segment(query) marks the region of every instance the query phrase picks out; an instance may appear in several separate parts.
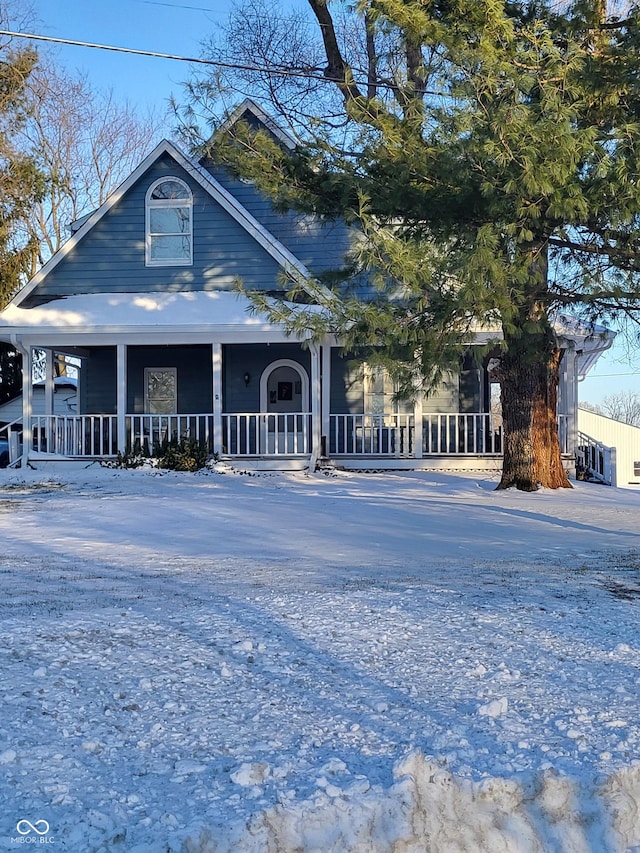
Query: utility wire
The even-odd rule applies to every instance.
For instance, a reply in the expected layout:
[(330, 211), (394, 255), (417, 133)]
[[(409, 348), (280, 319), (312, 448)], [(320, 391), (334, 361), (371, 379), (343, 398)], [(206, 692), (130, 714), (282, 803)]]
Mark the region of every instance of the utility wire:
[(181, 4), (165, 2), (159, 2), (159, 0), (139, 0), (137, 1), (147, 5), (152, 5), (163, 6), (173, 8), (192, 10), (214, 13), (218, 11), (212, 8), (193, 6)]
[(29, 33), (25, 33), (6, 30), (0, 30), (0, 35), (65, 45), (76, 46), (109, 51), (206, 65), (244, 71), (273, 74), (288, 77), (296, 77), (314, 80), (319, 82), (332, 83), (336, 82), (318, 73), (316, 74), (309, 72), (286, 69), (270, 69), (257, 66), (191, 57), (173, 54), (87, 42), (78, 40), (66, 39)]
[[(315, 72), (281, 68), (274, 68), (193, 57), (103, 44), (7, 30), (0, 30), (0, 35), (52, 43), (70, 46), (75, 46), (121, 53), (199, 64), (216, 67), (284, 77), (305, 79), (334, 85), (339, 82), (335, 78), (327, 77), (320, 71)], [(391, 83), (381, 80), (376, 84), (377, 88), (395, 91), (399, 88)], [(364, 87), (368, 85), (367, 81), (353, 77), (350, 81), (359, 86)], [(425, 90), (424, 94), (442, 97), (442, 93), (433, 92)]]
[(588, 378), (595, 379), (615, 377), (628, 376), (639, 376), (640, 374), (636, 371), (634, 372), (612, 373), (603, 374), (591, 373)]

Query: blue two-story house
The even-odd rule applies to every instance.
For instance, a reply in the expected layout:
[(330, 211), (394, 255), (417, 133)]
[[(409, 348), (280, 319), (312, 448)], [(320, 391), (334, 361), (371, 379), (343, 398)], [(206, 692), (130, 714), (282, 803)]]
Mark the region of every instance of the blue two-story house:
[[(22, 352), (24, 367), (22, 416), (3, 429), (8, 436), (20, 434), (21, 460), (110, 459), (139, 443), (151, 448), (161, 439), (186, 436), (205, 442), (213, 455), (265, 468), (312, 467), (323, 457), (346, 467), (482, 469), (494, 467), (501, 452), (501, 424), (491, 359), (464, 358), (437, 390), (398, 402), (387, 374), (343, 353), (339, 341), (328, 337), (320, 342), (290, 336), (285, 328), (252, 311), (250, 300), (237, 289), (284, 295), (287, 280), (303, 281), (341, 265), (349, 244), (349, 231), (340, 223), (321, 222), (305, 215), (277, 213), (255, 188), (205, 161), (187, 156), (167, 140), (156, 147), (100, 208), (73, 225), (71, 237), (0, 314), (0, 340), (10, 341)], [(609, 342), (574, 324), (558, 330), (564, 351), (560, 393), (561, 440), (568, 460), (573, 459), (578, 382)], [(58, 415), (53, 407), (54, 366), (62, 355), (79, 365), (76, 412)], [(294, 142), (254, 104), (246, 100), (232, 116), (264, 124), (285, 146)], [(45, 414), (33, 412), (31, 368), (34, 352), (45, 365)], [(469, 345), (484, 343), (497, 335), (491, 330), (480, 330)]]

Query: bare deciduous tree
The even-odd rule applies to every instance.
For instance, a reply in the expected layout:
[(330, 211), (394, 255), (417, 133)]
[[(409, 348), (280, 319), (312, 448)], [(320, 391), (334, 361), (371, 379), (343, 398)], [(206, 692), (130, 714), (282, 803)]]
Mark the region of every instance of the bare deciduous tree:
[(635, 426), (640, 426), (640, 393), (628, 390), (622, 392), (614, 393), (605, 397), (602, 404), (603, 413), (612, 418)]
[(630, 390), (607, 395), (600, 404), (594, 404), (587, 402), (581, 402), (579, 408), (614, 419), (631, 425), (640, 427), (640, 393)]
[(26, 232), (41, 245), (37, 262), (41, 264), (60, 247), (68, 235), (68, 225), (102, 204), (108, 195), (133, 169), (158, 138), (159, 123), (153, 115), (139, 116), (129, 104), (118, 103), (111, 92), (94, 91), (85, 80), (56, 68), (51, 58), (44, 57), (30, 81), (31, 114), (22, 131), (22, 143), (47, 177), (48, 190), (44, 199), (34, 206), (25, 225)]

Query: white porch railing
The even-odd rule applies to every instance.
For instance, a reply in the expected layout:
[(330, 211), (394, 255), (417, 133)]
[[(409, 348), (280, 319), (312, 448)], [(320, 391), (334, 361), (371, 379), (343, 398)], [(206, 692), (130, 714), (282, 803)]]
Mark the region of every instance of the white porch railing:
[(161, 446), (163, 442), (168, 441), (185, 439), (206, 445), (210, 452), (213, 452), (214, 417), (210, 412), (200, 414), (130, 414), (125, 416), (125, 432), (128, 449), (138, 447), (148, 454), (152, 454), (155, 448)]
[(413, 455), (413, 446), (415, 426), (415, 417), (410, 414), (332, 414), (330, 420), (329, 456), (376, 455), (407, 457)]
[(14, 466), (21, 460), (23, 452), (22, 441), (22, 419), (18, 418), (0, 428), (0, 439), (7, 442), (9, 460), (7, 465)]
[(308, 455), (311, 451), (311, 413), (228, 413), (222, 415), (222, 450), (225, 455), (247, 457), (289, 455)]
[[(118, 420), (116, 415), (53, 416), (33, 416), (32, 421), (32, 449), (34, 453), (79, 458), (107, 458), (116, 456), (118, 451)], [(128, 450), (138, 446), (150, 455), (163, 441), (186, 438), (204, 443), (213, 451), (213, 414), (159, 415), (137, 414), (125, 416), (125, 439)]]
[[(499, 456), (502, 452), (502, 428), (499, 416), (488, 413), (424, 413), (421, 430), (417, 432), (414, 414), (331, 414), (326, 451), (329, 457), (368, 456), (407, 458), (423, 456)], [(296, 456), (311, 454), (311, 413), (227, 413), (221, 415), (221, 449), (223, 454), (233, 457)], [(30, 452), (74, 458), (108, 458), (116, 456), (118, 451), (118, 419), (116, 415), (32, 416), (32, 435)], [(206, 445), (211, 453), (220, 448), (214, 440), (214, 415), (210, 413), (196, 414), (129, 414), (125, 416), (125, 435), (126, 449), (140, 448), (150, 454), (166, 440), (187, 438)], [(609, 464), (606, 447), (589, 443), (592, 466), (605, 480), (608, 475), (601, 466)], [(14, 444), (11, 463), (17, 455), (23, 423), (17, 422), (3, 429)], [(562, 452), (568, 452), (567, 416), (559, 416), (559, 434)], [(586, 446), (585, 437), (581, 435), (578, 444)], [(601, 455), (604, 461), (596, 465)]]
[(608, 447), (597, 440), (579, 431), (578, 436), (578, 444), (576, 448), (576, 466), (578, 477), (585, 476), (589, 479), (598, 481), (611, 486), (616, 482), (615, 459), (615, 448)]
[[(369, 455), (407, 458), (418, 455), (474, 456), (501, 455), (503, 436), (500, 416), (490, 413), (424, 413), (422, 419), (422, 432), (416, 436), (415, 419), (411, 414), (398, 415), (394, 414), (375, 415), (367, 414), (335, 414), (330, 416), (329, 456), (365, 456)], [(566, 415), (559, 417), (559, 434), (562, 452), (566, 453), (568, 444)], [(422, 447), (417, 445), (421, 437)]]
[(35, 416), (31, 418), (32, 430), (32, 448), (34, 452), (69, 457), (80, 457), (107, 458), (117, 455), (117, 419), (115, 415), (98, 415), (64, 416), (53, 415), (49, 416)]
[(428, 413), (423, 415), (423, 455), (497, 455), (502, 453), (502, 433), (501, 418), (491, 413), (458, 413), (448, 414)]

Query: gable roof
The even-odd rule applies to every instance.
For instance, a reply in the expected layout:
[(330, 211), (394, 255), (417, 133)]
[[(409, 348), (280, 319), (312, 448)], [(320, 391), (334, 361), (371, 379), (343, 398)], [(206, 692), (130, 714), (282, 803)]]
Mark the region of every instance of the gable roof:
[[(227, 131), (237, 122), (248, 117), (252, 117), (260, 124), (279, 142), (289, 149), (294, 149), (297, 145), (296, 140), (286, 131), (275, 122), (262, 108), (249, 98), (246, 98), (242, 103), (238, 105), (216, 131), (214, 136), (218, 133)], [(248, 123), (253, 124), (249, 118)]]
[(19, 306), (36, 290), (38, 286), (84, 237), (114, 206), (159, 158), (167, 154), (173, 158), (242, 228), (290, 274), (303, 279), (312, 277), (309, 270), (253, 216), (203, 166), (188, 157), (173, 143), (164, 139), (139, 165), (122, 184), (108, 196), (104, 203), (84, 220), (73, 234), (11, 301), (11, 305)]

